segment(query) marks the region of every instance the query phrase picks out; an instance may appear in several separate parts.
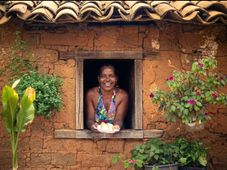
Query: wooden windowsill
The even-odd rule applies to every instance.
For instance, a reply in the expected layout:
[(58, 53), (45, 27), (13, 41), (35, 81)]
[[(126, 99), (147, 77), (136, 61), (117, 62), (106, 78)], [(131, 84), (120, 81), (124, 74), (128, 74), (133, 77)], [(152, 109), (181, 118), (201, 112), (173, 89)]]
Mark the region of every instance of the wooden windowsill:
[(72, 138), (81, 139), (105, 139), (109, 138), (122, 139), (134, 139), (153, 138), (158, 138), (162, 136), (164, 131), (155, 129), (153, 130), (134, 130), (132, 129), (122, 130), (119, 132), (115, 134), (96, 133), (92, 132), (89, 130), (80, 130), (62, 129), (57, 129), (59, 130), (55, 130), (55, 138), (64, 139), (74, 139)]

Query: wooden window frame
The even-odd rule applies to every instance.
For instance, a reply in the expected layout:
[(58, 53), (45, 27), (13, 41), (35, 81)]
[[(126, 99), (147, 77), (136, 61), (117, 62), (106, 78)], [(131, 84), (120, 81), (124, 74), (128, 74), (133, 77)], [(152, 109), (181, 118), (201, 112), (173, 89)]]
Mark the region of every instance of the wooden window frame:
[[(142, 52), (138, 51), (75, 51), (77, 52), (60, 53), (60, 59), (74, 58), (76, 62), (76, 91), (75, 95), (76, 101), (75, 106), (76, 104), (76, 112), (75, 110), (76, 118), (76, 130), (62, 129), (55, 130), (55, 138), (80, 138), (84, 139), (103, 138), (127, 138), (136, 139), (160, 137), (164, 132), (161, 130), (143, 130), (143, 121), (142, 98), (142, 62), (143, 56)], [(119, 133), (113, 134), (94, 133), (89, 130), (84, 129), (84, 94), (83, 95), (84, 87), (83, 75), (84, 69), (84, 59), (130, 59), (134, 60), (134, 83), (135, 91), (134, 110), (132, 118), (132, 129), (121, 130)]]
[[(133, 115), (132, 129), (142, 129), (142, 90), (139, 89), (142, 89), (142, 60), (134, 60), (134, 65), (135, 79), (134, 83), (135, 87), (134, 92), (135, 90), (135, 98), (134, 103), (135, 109)], [(84, 129), (84, 112), (83, 108), (84, 104), (84, 96), (82, 92), (85, 90), (83, 88), (84, 84), (83, 77), (84, 63), (84, 59), (77, 59), (76, 62), (76, 129), (80, 130), (83, 129)]]

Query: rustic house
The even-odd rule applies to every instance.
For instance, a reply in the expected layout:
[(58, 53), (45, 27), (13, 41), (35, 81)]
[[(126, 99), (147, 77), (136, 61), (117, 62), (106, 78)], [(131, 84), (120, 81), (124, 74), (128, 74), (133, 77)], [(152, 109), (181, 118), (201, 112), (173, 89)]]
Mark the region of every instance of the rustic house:
[[(149, 96), (150, 91), (158, 87), (164, 89), (166, 88), (165, 82), (166, 78), (175, 68), (188, 69), (193, 61), (202, 56), (215, 56), (218, 60), (218, 70), (227, 75), (227, 1), (221, 1), (0, 1), (0, 62), (2, 66), (7, 58), (7, 51), (14, 38), (14, 33), (17, 29), (22, 32), (23, 39), (29, 44), (30, 50), (34, 55), (35, 61), (39, 67), (39, 72), (59, 75), (64, 81), (62, 89), (63, 106), (62, 110), (49, 119), (37, 117), (26, 133), (21, 136), (19, 152), (19, 169), (30, 170), (68, 169), (83, 170), (92, 170), (123, 169), (122, 165), (111, 165), (111, 159), (114, 154), (121, 153), (126, 156), (130, 154), (130, 150), (136, 145), (150, 138), (160, 137), (166, 140), (172, 140), (181, 135), (189, 138), (203, 141), (209, 148), (209, 169), (222, 170), (227, 170), (227, 111), (227, 107), (210, 108), (214, 118), (206, 124), (204, 130), (192, 133), (185, 130), (184, 126), (179, 123), (167, 123), (162, 114), (157, 111), (157, 106), (152, 103)], [(116, 66), (120, 73), (119, 78), (119, 86), (123, 88), (129, 93), (130, 101), (130, 108), (125, 121), (126, 129), (117, 134), (94, 134), (86, 128), (84, 110), (84, 95), (87, 89), (96, 85), (96, 74), (99, 66), (107, 60)], [(0, 169), (10, 169), (11, 161), (9, 138), (2, 123), (0, 123)], [(1, 77), (1, 90), (3, 85)]]

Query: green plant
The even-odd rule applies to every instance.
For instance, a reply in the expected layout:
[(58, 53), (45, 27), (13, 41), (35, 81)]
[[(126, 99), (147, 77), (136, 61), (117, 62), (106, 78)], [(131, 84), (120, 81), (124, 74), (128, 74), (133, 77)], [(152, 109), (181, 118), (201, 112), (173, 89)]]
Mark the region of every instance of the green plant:
[[(3, 76), (7, 78), (7, 82), (10, 82), (16, 79), (21, 76), (25, 73), (30, 71), (31, 70), (36, 70), (37, 65), (35, 67), (32, 61), (32, 55), (26, 51), (28, 51), (27, 43), (21, 39), (21, 33), (20, 31), (16, 31), (15, 34), (16, 38), (15, 39), (11, 45), (9, 50), (9, 54), (2, 57), (7, 57), (6, 64), (0, 70), (0, 76)], [(2, 55), (4, 55), (3, 52)]]
[(207, 164), (207, 150), (203, 144), (202, 142), (196, 141), (190, 141), (184, 138), (178, 138), (173, 142), (173, 146), (174, 146), (176, 152), (178, 152), (178, 156), (179, 156), (178, 162), (181, 166), (194, 167), (205, 167)]
[[(156, 166), (160, 165), (164, 165), (176, 163), (178, 160), (178, 156), (172, 144), (167, 143), (159, 139), (152, 139), (141, 145), (137, 145), (134, 149), (131, 150), (131, 158), (127, 159), (123, 161), (124, 165), (124, 168), (132, 167), (130, 168), (135, 169), (135, 167), (140, 168), (147, 164), (150, 165), (154, 165), (153, 170), (158, 168)], [(115, 163), (119, 162), (121, 160), (121, 156), (117, 156), (119, 155), (113, 157), (112, 162)]]
[(36, 99), (34, 103), (37, 115), (41, 115), (45, 117), (46, 118), (50, 118), (54, 110), (55, 109), (60, 110), (62, 106), (62, 99), (60, 93), (60, 87), (62, 86), (63, 82), (59, 77), (45, 74), (46, 75), (41, 75), (40, 73), (33, 71), (30, 72), (25, 74), (23, 74), (20, 78), (20, 82), (16, 88), (20, 97), (23, 93), (24, 89), (29, 86), (33, 87), (36, 91), (37, 94)]
[(220, 92), (220, 88), (226, 86), (227, 82), (227, 77), (219, 73), (215, 72), (217, 65), (217, 60), (213, 57), (205, 57), (200, 60), (193, 63), (191, 70), (187, 71), (174, 71), (172, 75), (167, 78), (167, 84), (170, 90), (169, 91), (165, 91), (158, 89), (154, 92), (149, 95), (154, 103), (159, 104), (159, 110), (165, 112), (165, 116), (168, 121), (176, 121), (176, 119), (180, 119), (184, 124), (188, 124), (192, 123), (203, 124), (207, 120), (211, 118), (209, 113), (207, 109), (209, 104), (227, 104), (227, 95)]
[(123, 165), (125, 169), (128, 168), (132, 168), (130, 169), (135, 170), (135, 167), (137, 167), (141, 168), (143, 166), (143, 162), (140, 160), (131, 159), (127, 159), (123, 160), (123, 156), (118, 154), (116, 156), (115, 154), (112, 158), (112, 163), (115, 164), (119, 163), (122, 159), (123, 161)]
[(20, 101), (19, 98), (18, 94), (14, 89), (16, 85), (19, 81), (15, 81), (15, 82), (12, 87), (6, 85), (3, 89), (2, 94), (2, 110), (3, 108), (2, 114), (3, 120), (5, 124), (7, 131), (10, 135), (10, 139), (12, 151), (12, 164), (13, 170), (15, 170), (18, 168), (17, 155), (17, 150), (19, 135), (21, 132), (25, 132), (27, 125), (31, 123), (33, 121), (34, 117), (35, 110), (33, 104), (34, 99), (35, 101), (35, 91), (34, 89), (30, 87), (26, 88), (25, 92), (24, 92), (22, 97)]

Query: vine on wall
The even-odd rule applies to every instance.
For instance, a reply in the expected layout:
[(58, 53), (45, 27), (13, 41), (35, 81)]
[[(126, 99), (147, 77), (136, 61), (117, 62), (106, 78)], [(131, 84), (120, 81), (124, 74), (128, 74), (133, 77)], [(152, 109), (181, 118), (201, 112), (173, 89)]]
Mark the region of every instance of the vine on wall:
[(11, 82), (24, 74), (32, 70), (37, 70), (37, 66), (32, 62), (32, 54), (30, 53), (28, 53), (28, 47), (26, 42), (22, 40), (20, 31), (16, 31), (15, 34), (16, 37), (14, 41), (11, 45), (9, 50), (9, 54), (5, 56), (9, 58), (4, 59), (6, 62), (2, 68), (0, 68), (0, 76), (6, 78), (7, 83)]

